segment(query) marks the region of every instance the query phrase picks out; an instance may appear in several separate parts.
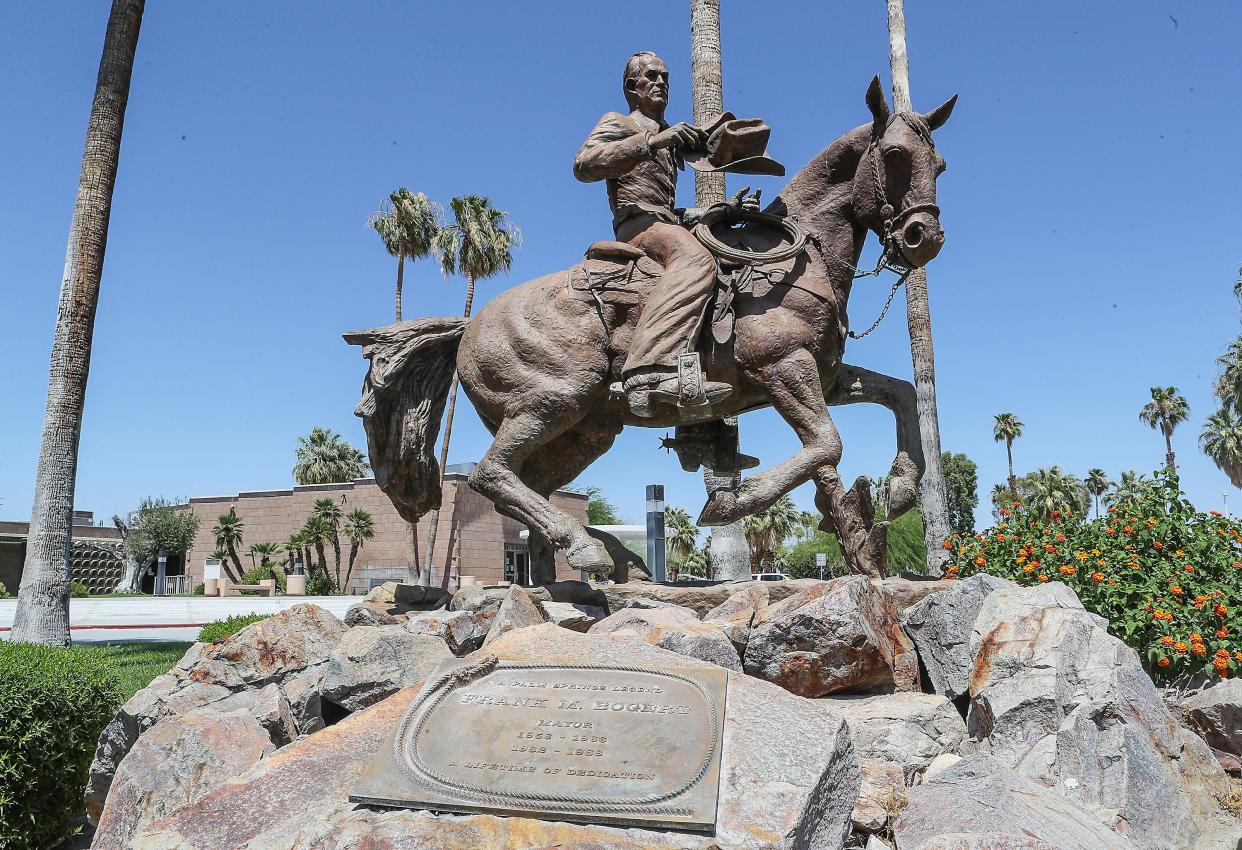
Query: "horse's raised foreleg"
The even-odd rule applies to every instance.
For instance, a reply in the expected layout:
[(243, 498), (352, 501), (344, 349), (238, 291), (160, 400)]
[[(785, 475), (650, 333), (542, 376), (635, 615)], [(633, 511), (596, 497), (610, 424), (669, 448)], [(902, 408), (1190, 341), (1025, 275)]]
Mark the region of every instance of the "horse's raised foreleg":
[(758, 378), (763, 384), (773, 407), (796, 431), (804, 447), (789, 459), (769, 469), (746, 478), (736, 490), (724, 490), (713, 493), (700, 518), (700, 525), (722, 525), (766, 509), (783, 495), (811, 478), (818, 468), (835, 467), (841, 456), (841, 441), (834, 424), (828, 415), (817, 364), (813, 356), (805, 350), (798, 350), (775, 363), (758, 370)]
[[(470, 485), (498, 505), (503, 511), (541, 535), (556, 549), (564, 550), (570, 566), (576, 569), (599, 570), (608, 563), (602, 547), (588, 535), (577, 521), (551, 504), (548, 499), (528, 486), (517, 473), (534, 453), (577, 423), (581, 419), (560, 411), (558, 415), (544, 418), (533, 412), (525, 412), (504, 420), (497, 430), (494, 441), (469, 478)], [(540, 574), (539, 580), (546, 581), (554, 579)]]
[(886, 407), (895, 415), (897, 454), (890, 469), (887, 486), (886, 519), (890, 521), (905, 513), (916, 504), (920, 480), (924, 470), (925, 462), (919, 429), (915, 389), (909, 382), (859, 367), (843, 364), (838, 371), (835, 383), (826, 391), (828, 405), (838, 405), (858, 403), (876, 403)]

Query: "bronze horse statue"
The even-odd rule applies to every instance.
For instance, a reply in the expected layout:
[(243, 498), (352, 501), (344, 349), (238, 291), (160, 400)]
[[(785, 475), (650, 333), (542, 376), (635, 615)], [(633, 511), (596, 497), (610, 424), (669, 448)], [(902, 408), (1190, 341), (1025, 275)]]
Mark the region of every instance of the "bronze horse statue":
[[(555, 580), (553, 550), (563, 550), (571, 567), (596, 572), (611, 569), (610, 543), (549, 503), (550, 493), (570, 483), (609, 448), (626, 424), (662, 428), (708, 422), (771, 405), (795, 431), (803, 446), (792, 458), (745, 479), (737, 489), (713, 492), (699, 517), (702, 525), (726, 524), (765, 509), (794, 488), (813, 479), (825, 530), (838, 534), (846, 562), (854, 572), (883, 573), (888, 522), (914, 506), (924, 462), (911, 383), (844, 363), (848, 301), (867, 230), (882, 238), (885, 262), (911, 269), (931, 261), (944, 243), (936, 205), (936, 180), (946, 167), (930, 135), (950, 117), (957, 96), (928, 113), (891, 113), (877, 77), (866, 94), (872, 120), (838, 138), (796, 175), (764, 212), (790, 219), (806, 232), (810, 245), (773, 274), (758, 268), (751, 286), (733, 295), (734, 331), (728, 342), (708, 345), (702, 361), (709, 379), (731, 383), (735, 391), (720, 403), (639, 419), (609, 387), (617, 380), (646, 285), (661, 269), (655, 261), (612, 244), (619, 256), (591, 260), (511, 288), (491, 301), (473, 318), (427, 318), (345, 335), (371, 362), (357, 414), (364, 418), (375, 478), (404, 518), (412, 523), (440, 503), (440, 475), (434, 447), (453, 372), (495, 439), (468, 479), (472, 487), (531, 530), (532, 579), (539, 584)], [(886, 521), (874, 522), (869, 480), (861, 476), (847, 492), (836, 470), (843, 448), (827, 406), (861, 402), (882, 403), (896, 416), (897, 452), (888, 480)], [(776, 228), (747, 225), (714, 233), (724, 241), (754, 251), (774, 246), (783, 236)], [(603, 287), (592, 286), (591, 272), (611, 268), (624, 271)]]

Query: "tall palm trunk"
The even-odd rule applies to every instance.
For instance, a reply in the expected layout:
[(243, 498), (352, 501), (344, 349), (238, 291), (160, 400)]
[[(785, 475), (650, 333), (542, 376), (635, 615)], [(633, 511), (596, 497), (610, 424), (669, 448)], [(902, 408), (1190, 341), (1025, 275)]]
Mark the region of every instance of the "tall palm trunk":
[(93, 330), (126, 107), (145, 0), (114, 0), (108, 21), (85, 143), (79, 186), (71, 224), (50, 363), (48, 390), (27, 550), (11, 637), (12, 641), (61, 646), (70, 645), (69, 610), (71, 527), (82, 416), (90, 361)]
[(403, 253), (398, 255), (397, 275), (396, 279), (395, 302), (395, 322), (402, 322), (402, 302), (403, 280), (403, 273), (405, 256)]
[(1171, 431), (1166, 430), (1164, 434), (1166, 442), (1166, 467), (1170, 474), (1176, 474), (1175, 456), (1171, 443)]
[(326, 575), (326, 568), (327, 566), (324, 542), (321, 540), (316, 540), (314, 544), (315, 551), (318, 557), (318, 569)]
[[(444, 436), (441, 448), (440, 461), (440, 475), (442, 484), (447, 462), (455, 412), (455, 406), (459, 384), (459, 377), (455, 370), (450, 389)], [(428, 534), (428, 543), (424, 571), (420, 578), (420, 584), (430, 586), (434, 563), (434, 551), (437, 535), (439, 509), (437, 505), (430, 513), (430, 524)], [(463, 318), (470, 319), (476, 283), (474, 275), (467, 275), (467, 291), (463, 314)], [(441, 586), (447, 588), (451, 565), (452, 553), (451, 549), (446, 554), (441, 580)]]
[(338, 587), (342, 587), (341, 580), (342, 552), (338, 534), (334, 531), (332, 540), (332, 544), (334, 552), (335, 572), (336, 581)]
[(348, 565), (345, 580), (347, 585), (352, 575), (355, 562), (360, 546), (360, 541), (351, 540), (350, 549), (348, 559)]
[[(700, 126), (713, 120), (723, 112), (723, 86), (720, 20), (720, 0), (690, 0), (693, 121)], [(746, 579), (751, 572), (743, 522), (739, 520), (728, 525), (712, 527), (709, 533), (709, 547), (713, 572), (718, 579)], [(726, 193), (725, 174), (695, 171), (696, 205), (704, 207), (725, 201)], [(740, 485), (742, 476), (735, 470), (715, 469), (704, 464), (704, 483), (709, 490), (724, 489), (735, 491)]]
[(1012, 500), (1017, 502), (1018, 498), (1017, 487), (1013, 461), (1012, 448), (1013, 440), (1010, 436), (1006, 441), (1009, 474), (1008, 475), (1008, 483)]
[[(720, 18), (720, 0), (690, 0), (693, 121), (701, 126), (713, 120), (723, 112)], [(725, 177), (723, 172), (695, 172), (696, 204), (702, 208), (725, 200)]]
[[(948, 501), (943, 472), (936, 398), (934, 357), (927, 283), (925, 269), (919, 268), (910, 273), (906, 283), (907, 313), (915, 382), (920, 433), (926, 465), (921, 484), (921, 506), (924, 522), (925, 547), (929, 571), (936, 576), (941, 573), (949, 555), (942, 547), (949, 534)], [(894, 109), (898, 112), (911, 110), (906, 32), (903, 0), (886, 0), (887, 4)]]
[(237, 577), (234, 580), (231, 576), (230, 578), (238, 583), (245, 572), (242, 566), (240, 559), (234, 544), (231, 541), (226, 544), (229, 557), (235, 568)]

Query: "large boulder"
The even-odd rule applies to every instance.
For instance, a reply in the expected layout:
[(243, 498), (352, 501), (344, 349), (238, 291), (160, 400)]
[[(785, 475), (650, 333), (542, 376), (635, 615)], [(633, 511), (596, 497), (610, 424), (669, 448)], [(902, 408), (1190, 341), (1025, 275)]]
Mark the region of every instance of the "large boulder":
[[(316, 605), (300, 604), (247, 627), (220, 642), (194, 644), (170, 672), (159, 677), (125, 703), (101, 735), (89, 772), (84, 796), (88, 818), (96, 824), (117, 768), (138, 739), (164, 717), (179, 715), (211, 705), (225, 711), (238, 707), (236, 699), (255, 699), (255, 693), (275, 683), (286, 697), (295, 727), (291, 734), (308, 734), (323, 726), (316, 684), (337, 642), (349, 629), (340, 619)], [(219, 705), (233, 699), (233, 705)]]
[(1135, 850), (1134, 844), (1048, 788), (1019, 776), (991, 757), (976, 754), (908, 791), (908, 803), (894, 827), (897, 850)]
[(589, 630), (591, 634), (612, 635), (619, 639), (643, 641), (652, 645), (736, 671), (741, 672), (741, 662), (733, 643), (719, 626), (699, 621), (690, 610), (677, 607), (640, 608), (632, 606), (611, 615), (592, 626)]
[(704, 616), (704, 622), (715, 625), (722, 629), (729, 638), (740, 656), (744, 655), (745, 649), (753, 623), (759, 612), (769, 604), (770, 598), (767, 582), (752, 581), (732, 595), (721, 604), (710, 610)]
[(935, 759), (944, 754), (956, 754), (967, 738), (967, 730), (961, 715), (949, 700), (939, 695), (908, 692), (869, 697), (840, 698), (829, 700), (834, 709), (844, 716), (849, 726), (856, 751), (860, 759), (878, 759), (898, 765), (907, 784), (913, 784)]
[(799, 695), (815, 697), (838, 693), (877, 693), (918, 689), (917, 659), (912, 645), (899, 626), (896, 609), (888, 593), (862, 576), (848, 576), (817, 584), (796, 595), (768, 606), (755, 619), (746, 647), (744, 666), (748, 674), (771, 681)]
[(882, 579), (872, 579), (873, 583), (880, 584), (889, 594), (902, 618), (906, 612), (933, 594), (955, 587), (959, 582), (954, 579), (939, 579), (929, 576), (907, 575), (893, 576)]
[(539, 604), (541, 608), (549, 621), (568, 629), (585, 633), (594, 625), (608, 616), (605, 609), (595, 606), (578, 603), (548, 601)]
[(974, 621), (984, 601), (993, 591), (1014, 586), (1011, 582), (986, 574), (979, 574), (964, 580), (948, 582), (949, 587), (928, 595), (904, 612), (903, 624), (906, 632), (914, 643), (927, 676), (927, 684), (937, 693), (955, 699), (968, 693), (973, 662), (970, 643)]
[(454, 611), (443, 609), (412, 613), (404, 624), (405, 629), (412, 634), (430, 635), (442, 639), (454, 655), (463, 655), (481, 646), (496, 616), (498, 608), (485, 608), (477, 611), (467, 610)]
[(485, 647), (509, 631), (546, 622), (547, 616), (539, 605), (526, 590), (515, 585), (509, 588), (496, 613), (488, 632), (483, 642)]
[(1227, 679), (1187, 696), (1180, 705), (1190, 724), (1204, 739), (1209, 746), (1220, 753), (1237, 757), (1242, 756), (1242, 679)]
[[(313, 736), (302, 739), (263, 760), (242, 775), (147, 826), (132, 842), (133, 850), (326, 850), (330, 848), (374, 848), (380, 850), (504, 847), (521, 848), (572, 847), (578, 850), (760, 850), (840, 850), (849, 829), (850, 810), (857, 793), (858, 770), (844, 722), (827, 704), (799, 698), (765, 682), (730, 673), (715, 836), (487, 815), (436, 815), (420, 810), (381, 811), (347, 803), (346, 796), (416, 696), (411, 687)], [(583, 635), (549, 623), (506, 633), (487, 648), (503, 659), (522, 662), (633, 665), (664, 669), (707, 665), (648, 645), (604, 636)]]
[(1142, 850), (1189, 850), (1217, 812), (1215, 797), (1227, 791), (1227, 779), (1204, 743), (1172, 717), (1134, 651), (1108, 633), (1105, 621), (1085, 611), (1071, 589), (1057, 583), (1028, 588), (1012, 587), (992, 592), (975, 620), (971, 641), (974, 664), (971, 686), (970, 728), (982, 751), (989, 752), (998, 763), (1046, 786), (1124, 834)]
[(275, 748), (268, 732), (254, 716), (242, 710), (227, 713), (200, 710), (162, 719), (136, 742), (116, 772), (91, 846), (96, 850), (126, 850), (135, 834), (170, 811), (199, 799), (231, 778), (247, 770)]
[(413, 634), (401, 625), (372, 627), (362, 626), (350, 629), (341, 640), (329, 660), (320, 689), (322, 697), (350, 713), (361, 710), (424, 678), (443, 661), (454, 657), (448, 646), (441, 638), (424, 634)]

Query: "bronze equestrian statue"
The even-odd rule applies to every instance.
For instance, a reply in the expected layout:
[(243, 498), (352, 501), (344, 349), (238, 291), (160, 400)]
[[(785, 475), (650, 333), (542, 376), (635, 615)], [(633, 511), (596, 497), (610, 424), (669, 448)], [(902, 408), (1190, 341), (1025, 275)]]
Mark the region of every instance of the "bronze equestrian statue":
[[(470, 485), (531, 530), (531, 576), (537, 584), (555, 580), (554, 550), (564, 550), (571, 568), (607, 572), (615, 543), (549, 504), (550, 493), (574, 481), (628, 425), (661, 428), (707, 423), (770, 405), (792, 426), (803, 446), (792, 458), (744, 480), (738, 489), (710, 493), (699, 524), (725, 524), (765, 509), (804, 481), (813, 480), (824, 529), (838, 535), (846, 562), (856, 573), (883, 574), (888, 523), (914, 506), (924, 464), (911, 383), (842, 362), (849, 325), (846, 307), (867, 231), (881, 237), (885, 263), (907, 268), (930, 263), (943, 244), (935, 182), (946, 166), (931, 137), (952, 113), (956, 96), (928, 113), (891, 113), (877, 77), (865, 96), (873, 120), (841, 136), (798, 172), (762, 214), (735, 202), (722, 209), (688, 212), (698, 223), (692, 235), (672, 205), (672, 161), (703, 157), (704, 130), (662, 123), (668, 73), (653, 55), (636, 53), (624, 72), (632, 115), (606, 114), (579, 154), (574, 170), (582, 179), (607, 179), (619, 241), (593, 245), (583, 263), (511, 288), (488, 303), (474, 318), (426, 318), (344, 335), (371, 361), (357, 413), (364, 420), (375, 479), (407, 521), (414, 522), (441, 502), (440, 473), (434, 449), (453, 372), (495, 439), (470, 476)], [(866, 476), (846, 491), (836, 469), (843, 448), (827, 406), (860, 402), (882, 403), (896, 416), (897, 451), (888, 480), (886, 520), (876, 523)], [(662, 358), (699, 353), (705, 378), (680, 364), (673, 375)], [(633, 145), (632, 157), (598, 150), (600, 143)], [(715, 289), (714, 306), (706, 323), (702, 305)], [(719, 259), (691, 245), (712, 242)], [(716, 289), (717, 266), (730, 285)], [(677, 287), (691, 288), (681, 302)]]

